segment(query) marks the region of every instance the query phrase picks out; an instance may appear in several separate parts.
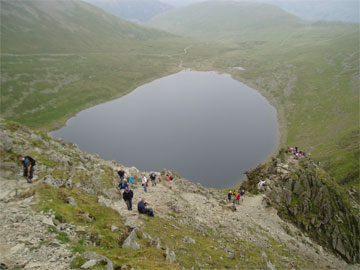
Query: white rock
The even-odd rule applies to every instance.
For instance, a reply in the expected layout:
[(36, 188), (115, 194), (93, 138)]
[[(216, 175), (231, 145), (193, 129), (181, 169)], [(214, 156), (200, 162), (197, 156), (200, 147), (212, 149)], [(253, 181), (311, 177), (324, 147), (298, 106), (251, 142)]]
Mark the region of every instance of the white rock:
[(95, 265), (96, 265), (97, 261), (98, 260), (90, 260), (88, 261), (80, 267), (83, 269), (87, 269)]
[(54, 226), (54, 224), (51, 218), (47, 217), (43, 217), (42, 223), (43, 223), (50, 226)]

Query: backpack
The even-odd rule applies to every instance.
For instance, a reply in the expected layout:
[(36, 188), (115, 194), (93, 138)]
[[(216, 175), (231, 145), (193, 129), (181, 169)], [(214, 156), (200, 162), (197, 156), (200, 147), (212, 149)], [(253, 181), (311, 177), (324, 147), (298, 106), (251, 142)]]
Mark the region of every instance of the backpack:
[(33, 168), (36, 164), (36, 162), (32, 157), (28, 156), (25, 156), (24, 158), (29, 160), (30, 163)]

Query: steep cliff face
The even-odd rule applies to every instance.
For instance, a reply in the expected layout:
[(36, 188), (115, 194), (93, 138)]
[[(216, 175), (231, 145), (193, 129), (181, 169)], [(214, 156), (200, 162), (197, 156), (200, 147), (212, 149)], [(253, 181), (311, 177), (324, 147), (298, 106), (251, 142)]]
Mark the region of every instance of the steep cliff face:
[(279, 216), (285, 220), (291, 221), (304, 231), (321, 245), (329, 248), (349, 262), (354, 263), (359, 263), (359, 238), (360, 240), (358, 193), (345, 192), (343, 188), (338, 185), (319, 167), (311, 160), (307, 158), (295, 159), (294, 155), (285, 153), (281, 151), (277, 158), (273, 158), (272, 162), (258, 167), (248, 172), (247, 175), (249, 180), (242, 185), (256, 193), (258, 188), (257, 184), (260, 180), (265, 181), (263, 190), (266, 195), (266, 199), (269, 205), (274, 206), (278, 211)]
[[(233, 269), (310, 269), (316, 264), (319, 269), (352, 269), (352, 267), (310, 239), (291, 223), (281, 219), (274, 208), (269, 206), (271, 196), (248, 194), (233, 213), (225, 191), (206, 188), (182, 178), (173, 172), (158, 172), (157, 186), (150, 185), (146, 194), (141, 184), (140, 177), (143, 172), (134, 167), (127, 167), (112, 161), (104, 161), (96, 155), (85, 153), (72, 144), (50, 138), (45, 134), (34, 131), (12, 122), (0, 120), (0, 208), (5, 210), (0, 212), (0, 236), (0, 262), (11, 268), (40, 269), (78, 269), (82, 268), (95, 269)], [(129, 212), (117, 189), (118, 177), (113, 168), (123, 167), (128, 175), (132, 175), (135, 180), (131, 187), (134, 193), (133, 210)], [(22, 169), (16, 160), (17, 154), (29, 155), (36, 159), (35, 184), (28, 184), (22, 176)], [(156, 217), (141, 216), (136, 210), (136, 203), (143, 198), (150, 201)], [(349, 244), (340, 231), (337, 236), (331, 231), (336, 246), (341, 251), (341, 242), (347, 253)], [(271, 177), (281, 165), (277, 164), (265, 171), (258, 169), (259, 175)], [(174, 180), (170, 189), (164, 173), (172, 173)], [(276, 208), (285, 199), (285, 195), (272, 203)], [(268, 187), (266, 194), (276, 191), (276, 184)], [(357, 239), (358, 230), (350, 233)], [(299, 207), (290, 211), (302, 211), (303, 206)], [(343, 217), (351, 218), (351, 211)]]

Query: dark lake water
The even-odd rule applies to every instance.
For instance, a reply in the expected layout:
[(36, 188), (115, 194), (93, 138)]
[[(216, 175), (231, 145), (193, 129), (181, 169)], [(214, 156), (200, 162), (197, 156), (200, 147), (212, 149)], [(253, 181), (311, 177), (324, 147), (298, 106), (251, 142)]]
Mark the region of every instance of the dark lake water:
[(182, 176), (194, 182), (199, 182), (204, 186), (221, 188), (233, 186), (243, 178), (243, 172), (258, 165), (278, 147), (278, 125), (276, 111), (262, 95), (239, 81), (232, 79), (230, 75), (213, 72), (201, 72), (186, 70), (175, 74), (155, 80), (138, 88), (124, 97), (84, 110), (68, 121), (65, 127), (51, 133), (51, 136), (75, 143), (84, 151), (99, 154), (102, 158), (116, 161), (127, 166), (134, 166), (144, 171), (159, 171), (164, 168), (176, 171)]

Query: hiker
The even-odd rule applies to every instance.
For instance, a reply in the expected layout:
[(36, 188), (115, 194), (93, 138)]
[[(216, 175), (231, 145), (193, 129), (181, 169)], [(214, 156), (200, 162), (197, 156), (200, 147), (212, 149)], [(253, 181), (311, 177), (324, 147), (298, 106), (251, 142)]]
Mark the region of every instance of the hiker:
[(244, 201), (244, 197), (245, 191), (244, 189), (241, 189), (240, 193), (241, 197), (241, 201), (243, 202)]
[(23, 175), (27, 180), (28, 183), (34, 183), (33, 177), (34, 167), (36, 163), (36, 162), (32, 157), (28, 156), (17, 155), (19, 156), (17, 156), (18, 161), (22, 162), (24, 169)]
[(127, 187), (124, 192), (123, 194), (123, 198), (127, 206), (128, 210), (132, 210), (132, 205), (133, 191), (128, 187)]
[(120, 181), (123, 181), (124, 179), (125, 173), (126, 173), (122, 167), (121, 169), (117, 171), (118, 174), (120, 178)]
[(146, 214), (153, 217), (154, 215), (153, 209), (148, 206), (150, 203), (151, 202), (146, 202), (145, 199), (142, 199), (142, 200), (138, 202), (138, 212), (142, 214)]
[(172, 185), (173, 177), (168, 174), (167, 173), (168, 185), (169, 189), (173, 188), (172, 187)]
[(258, 183), (258, 189), (261, 190), (262, 190), (262, 186), (264, 185), (266, 181), (259, 180), (261, 181)]
[(156, 187), (156, 184), (155, 179), (156, 181), (156, 176), (155, 172), (152, 172), (150, 175), (150, 179), (152, 183), (152, 187), (153, 186), (155, 185)]
[(126, 180), (124, 180), (120, 182), (118, 186), (120, 190), (121, 193), (123, 194), (126, 188), (130, 187), (129, 186)]
[(144, 191), (147, 192), (147, 190), (148, 182), (146, 177), (143, 173), (142, 178), (142, 186), (144, 187)]
[(231, 192), (230, 190), (228, 193), (228, 198), (229, 202), (231, 202), (231, 198), (233, 194), (232, 190)]
[(132, 184), (134, 183), (132, 176), (129, 176), (128, 178), (128, 182)]
[(241, 194), (242, 193), (238, 192), (236, 198), (237, 203), (239, 206), (240, 202)]
[(232, 211), (236, 212), (234, 211), (238, 210), (236, 209), (237, 205), (236, 202), (236, 198), (235, 200), (234, 198), (233, 203), (231, 207)]

